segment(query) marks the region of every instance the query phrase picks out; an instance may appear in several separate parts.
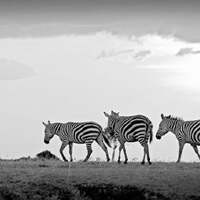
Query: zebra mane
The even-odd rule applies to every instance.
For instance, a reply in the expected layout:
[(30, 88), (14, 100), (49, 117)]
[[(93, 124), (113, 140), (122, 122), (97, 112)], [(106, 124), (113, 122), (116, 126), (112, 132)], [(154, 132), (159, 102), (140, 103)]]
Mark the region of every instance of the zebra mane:
[(184, 121), (183, 118), (179, 117), (175, 117), (170, 115), (168, 116), (166, 116), (166, 118), (174, 120), (178, 120), (183, 122)]
[(54, 123), (50, 124), (50, 125), (52, 128), (54, 132), (54, 134), (57, 134), (59, 132), (62, 125), (62, 123), (59, 123), (58, 122)]

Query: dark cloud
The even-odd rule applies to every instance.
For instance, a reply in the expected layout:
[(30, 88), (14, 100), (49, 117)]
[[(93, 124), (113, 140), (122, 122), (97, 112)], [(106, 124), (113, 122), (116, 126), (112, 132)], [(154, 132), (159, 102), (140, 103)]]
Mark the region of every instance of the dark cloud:
[(199, 49), (198, 51), (193, 50), (193, 48), (182, 48), (177, 52), (176, 56), (184, 56), (190, 54), (200, 54), (200, 53)]
[(88, 34), (100, 31), (105, 31), (125, 35), (136, 35), (136, 36), (155, 33), (163, 35), (169, 35), (173, 34), (174, 36), (188, 41), (199, 42), (200, 28), (199, 24), (200, 12), (200, 1), (196, 0), (185, 1), (183, 0), (168, 1), (152, 0), (153, 1), (145, 0), (100, 0), (102, 1), (94, 0), (40, 0), (0, 0), (0, 37), (38, 37), (55, 36), (69, 34)]
[(30, 77), (34, 75), (36, 75), (35, 74), (34, 70), (30, 67), (16, 61), (4, 59), (0, 58), (0, 80), (14, 80), (26, 78)]

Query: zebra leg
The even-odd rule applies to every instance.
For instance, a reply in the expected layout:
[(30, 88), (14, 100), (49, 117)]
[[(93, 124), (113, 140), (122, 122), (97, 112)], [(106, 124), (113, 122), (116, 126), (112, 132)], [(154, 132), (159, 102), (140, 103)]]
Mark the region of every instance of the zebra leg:
[(96, 141), (106, 154), (107, 162), (111, 161), (110, 160), (107, 148), (104, 143), (103, 140), (103, 139), (100, 135), (96, 140)]
[(143, 165), (145, 162), (145, 157), (147, 154), (147, 160), (150, 166), (152, 164), (150, 160), (149, 152), (149, 148), (147, 143), (146, 142), (144, 149), (144, 157), (142, 163)]
[(143, 166), (145, 163), (146, 151), (146, 147), (144, 146), (143, 145), (144, 149), (144, 152), (143, 159), (141, 163)]
[(143, 158), (141, 164), (144, 165), (145, 163), (146, 153), (148, 157), (148, 158), (147, 158), (149, 162), (149, 158), (147, 151), (148, 153), (148, 148), (147, 141), (146, 141), (142, 138), (138, 140), (142, 147), (143, 147), (144, 153)]
[(114, 144), (114, 145), (112, 157), (112, 162), (114, 162), (115, 153), (117, 146), (117, 141), (115, 139)]
[(118, 161), (119, 165), (121, 162), (120, 160), (121, 156), (121, 151), (123, 147), (124, 149), (124, 142), (120, 142), (119, 152)]
[(69, 150), (70, 158), (70, 162), (73, 162), (72, 154), (72, 150), (73, 144), (71, 141), (69, 144)]
[(112, 158), (112, 162), (114, 162), (115, 152), (115, 148), (116, 150), (115, 146), (113, 149)]
[(179, 142), (179, 153), (177, 163), (180, 162), (183, 149), (183, 148), (185, 144), (186, 143), (183, 143)]
[(114, 145), (112, 157), (112, 162), (114, 162), (115, 156), (115, 151), (117, 147), (117, 141), (115, 137), (113, 140)]
[(124, 164), (127, 164), (128, 159), (125, 147), (125, 146), (124, 144), (123, 148), (125, 159)]
[(92, 154), (92, 150), (91, 145), (93, 141), (88, 141), (90, 142), (86, 142), (87, 151), (87, 155), (83, 162), (85, 162), (89, 159), (91, 154)]
[(199, 158), (200, 160), (200, 156), (197, 146), (198, 145), (192, 144), (191, 145), (193, 148), (196, 154), (197, 154)]
[(65, 162), (69, 162), (68, 161), (65, 156), (64, 157), (63, 151), (68, 144), (68, 142), (63, 142), (60, 148), (60, 153), (62, 157)]

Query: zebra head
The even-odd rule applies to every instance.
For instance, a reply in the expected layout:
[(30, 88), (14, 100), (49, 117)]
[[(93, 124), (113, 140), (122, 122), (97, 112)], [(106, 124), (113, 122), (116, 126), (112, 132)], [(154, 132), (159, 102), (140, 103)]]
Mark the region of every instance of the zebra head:
[(111, 111), (111, 115), (107, 114), (109, 113), (104, 112), (104, 114), (108, 119), (108, 127), (105, 129), (107, 129), (107, 133), (110, 133), (110, 135), (114, 135), (114, 133), (115, 125), (119, 117), (119, 113), (114, 113), (116, 112)]
[(113, 138), (114, 134), (114, 132), (112, 128), (108, 127), (106, 127), (104, 131), (106, 135), (107, 135), (109, 140)]
[(156, 138), (158, 139), (162, 139), (160, 138), (165, 135), (169, 130), (169, 118), (172, 116), (167, 117), (162, 114), (161, 115), (162, 121), (160, 122), (158, 130), (156, 134)]
[(44, 143), (48, 144), (51, 139), (54, 135), (54, 132), (53, 134), (51, 130), (51, 126), (52, 124), (50, 122), (49, 120), (47, 124), (43, 122), (42, 122), (45, 127), (44, 133), (45, 131)]
[[(114, 148), (116, 148), (117, 144), (115, 134), (114, 136), (114, 132), (112, 128), (108, 127), (104, 129), (104, 132), (108, 140), (110, 145), (107, 146), (111, 146), (109, 147)], [(114, 146), (112, 147), (111, 144), (114, 144)]]

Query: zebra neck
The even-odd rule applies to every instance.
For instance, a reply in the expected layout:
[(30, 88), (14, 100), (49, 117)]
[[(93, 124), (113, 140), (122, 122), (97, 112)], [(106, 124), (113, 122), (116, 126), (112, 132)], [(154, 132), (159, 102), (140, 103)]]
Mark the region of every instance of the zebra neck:
[(114, 130), (115, 130), (117, 122), (118, 122), (118, 119), (114, 119), (112, 123), (112, 127), (110, 127)]
[(169, 131), (170, 131), (176, 135), (178, 131), (179, 129), (180, 131), (180, 127), (182, 123), (182, 121), (178, 120), (172, 120), (170, 124), (169, 122)]
[(53, 131), (52, 129), (52, 131), (54, 134), (59, 136), (60, 131), (62, 123), (53, 123), (52, 126)]

